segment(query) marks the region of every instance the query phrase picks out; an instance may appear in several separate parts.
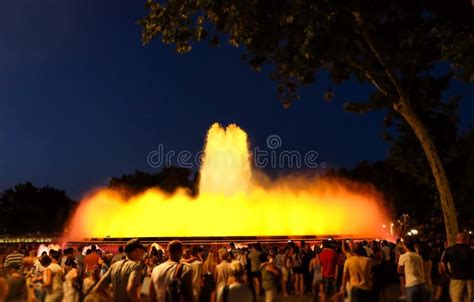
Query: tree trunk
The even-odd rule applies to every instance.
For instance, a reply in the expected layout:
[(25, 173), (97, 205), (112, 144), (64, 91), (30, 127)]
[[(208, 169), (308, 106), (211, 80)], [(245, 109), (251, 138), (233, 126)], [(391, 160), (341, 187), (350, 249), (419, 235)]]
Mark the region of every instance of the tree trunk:
[(439, 195), (445, 223), (447, 238), (449, 245), (453, 245), (458, 231), (458, 226), (454, 202), (449, 183), (443, 166), (434, 143), (427, 130), (417, 115), (413, 110), (408, 102), (402, 99), (394, 105), (395, 110), (401, 114), (410, 125), (421, 144), (431, 168), (435, 180)]
[[(435, 180), (439, 195), (442, 209), (444, 217), (447, 239), (450, 245), (454, 244), (458, 229), (457, 220), (453, 198), (447, 177), (433, 141), (429, 135), (425, 126), (410, 106), (408, 95), (404, 90), (400, 82), (393, 71), (386, 65), (366, 25), (364, 19), (357, 10), (353, 14), (360, 29), (362, 36), (376, 58), (383, 68), (388, 78), (392, 83), (400, 98), (394, 105), (394, 109), (400, 113), (410, 125), (421, 144), (431, 168)], [(388, 96), (387, 91), (382, 88), (369, 74), (365, 74), (368, 78), (384, 95)]]

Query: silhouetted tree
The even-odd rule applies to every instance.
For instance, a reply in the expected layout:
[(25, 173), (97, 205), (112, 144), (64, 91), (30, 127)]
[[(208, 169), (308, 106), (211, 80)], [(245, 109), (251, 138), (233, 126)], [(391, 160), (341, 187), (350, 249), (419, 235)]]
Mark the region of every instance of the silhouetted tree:
[(388, 206), (392, 211), (394, 218), (406, 213), (420, 221), (427, 221), (432, 215), (437, 214), (433, 212), (434, 199), (432, 195), (433, 191), (431, 185), (422, 185), (416, 182), (415, 177), (398, 170), (389, 163), (387, 159), (371, 163), (366, 161), (361, 162), (351, 169), (340, 169), (329, 171), (329, 176), (334, 175), (339, 176), (360, 182), (366, 182), (372, 184), (381, 192), (383, 192)]
[(190, 180), (191, 170), (186, 168), (170, 166), (169, 167), (165, 167), (158, 173), (152, 174), (140, 171), (137, 171), (133, 174), (123, 174), (120, 178), (112, 177), (107, 187), (117, 189), (124, 189), (125, 193), (132, 194), (136, 194), (141, 193), (151, 188), (158, 188), (167, 193), (173, 193), (179, 188), (189, 189), (190, 195), (195, 195), (195, 187), (194, 182)]
[[(366, 103), (348, 103), (345, 109), (361, 113), (377, 109), (386, 109), (391, 115), (398, 114), (409, 125), (422, 147), (434, 177), (443, 211), (448, 240), (453, 244), (458, 228), (455, 207), (448, 179), (433, 137), (423, 118), (423, 112), (437, 112), (443, 108), (443, 94), (446, 84), (453, 75), (464, 80), (474, 80), (474, 11), (470, 1), (411, 0), (351, 1), (267, 0), (174, 0), (162, 1), (147, 0), (148, 14), (139, 22), (143, 27), (142, 40), (146, 44), (158, 35), (163, 43), (174, 43), (178, 52), (183, 53), (190, 51), (193, 43), (207, 39), (217, 46), (224, 37), (234, 47), (244, 46), (245, 52), (243, 58), (258, 71), (265, 62), (276, 66), (271, 75), (278, 83), (277, 90), (283, 104), (287, 107), (298, 98), (297, 87), (314, 83), (316, 72), (322, 69), (327, 70), (334, 82), (338, 83), (351, 78), (370, 83), (376, 89)], [(451, 63), (451, 72), (433, 72), (433, 66), (446, 61)], [(324, 99), (331, 100), (333, 93), (328, 90)]]
[(451, 178), (455, 198), (459, 205), (458, 210), (461, 216), (467, 223), (469, 219), (471, 224), (474, 223), (474, 174), (474, 125), (468, 132), (457, 139), (456, 146), (453, 153), (453, 159), (448, 169), (448, 172)]
[[(438, 193), (424, 153), (412, 131), (404, 124), (400, 124), (399, 135), (390, 139), (392, 145), (389, 154), (386, 159), (372, 163), (365, 161), (361, 162), (351, 169), (340, 169), (328, 171), (328, 176), (335, 175), (359, 181), (371, 183), (378, 189), (383, 192), (387, 200), (393, 207), (397, 217), (404, 213), (408, 213), (420, 222), (426, 222), (431, 218), (441, 214), (441, 210)], [(437, 124), (437, 142), (443, 160), (446, 164), (446, 170), (451, 181), (454, 196), (457, 202), (458, 215), (462, 223), (467, 226), (471, 223), (474, 216), (474, 205), (472, 198), (474, 191), (474, 184), (472, 180), (474, 176), (474, 126), (465, 134), (458, 134), (456, 127), (456, 116), (453, 111), (449, 110), (450, 114), (442, 114), (433, 116), (432, 122)]]
[[(474, 144), (474, 126), (466, 133), (460, 133), (457, 127), (458, 123), (458, 100), (453, 98), (453, 102), (443, 103), (444, 109), (438, 112), (425, 113), (423, 118), (433, 134), (434, 142), (445, 165), (447, 175), (450, 179), (454, 197), (457, 203), (457, 214), (464, 222), (469, 217), (474, 217), (472, 200), (469, 194), (473, 193), (472, 177)], [(397, 122), (397, 135), (389, 140), (392, 144), (389, 154), (386, 160), (388, 164), (410, 179), (413, 184), (420, 188), (430, 197), (428, 206), (434, 207), (435, 210), (441, 210), (440, 200), (433, 176), (423, 151), (411, 129), (405, 123)], [(419, 202), (417, 199), (412, 202)]]
[(0, 196), (0, 211), (1, 219), (0, 223), (2, 231), (7, 234), (46, 233), (55, 233), (61, 231), (74, 206), (74, 202), (67, 196), (65, 192), (48, 186), (37, 188), (29, 181), (24, 184), (20, 184), (10, 189), (5, 190)]

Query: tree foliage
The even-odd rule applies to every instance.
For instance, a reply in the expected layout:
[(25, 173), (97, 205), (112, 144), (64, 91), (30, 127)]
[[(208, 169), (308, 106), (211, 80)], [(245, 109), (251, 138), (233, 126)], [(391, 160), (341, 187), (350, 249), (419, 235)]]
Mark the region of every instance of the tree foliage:
[(109, 188), (123, 190), (125, 194), (133, 195), (141, 193), (151, 188), (157, 188), (168, 193), (173, 193), (179, 188), (189, 190), (190, 195), (195, 195), (197, 191), (197, 186), (196, 177), (191, 180), (191, 171), (190, 169), (171, 166), (169, 167), (165, 167), (158, 173), (152, 174), (140, 171), (137, 171), (133, 174), (123, 174), (120, 178), (116, 177), (112, 177), (108, 186)]
[(463, 220), (470, 219), (472, 224), (474, 221), (474, 205), (473, 201), (474, 191), (474, 183), (472, 180), (474, 176), (474, 127), (473, 127), (465, 134), (456, 139), (455, 147), (451, 148), (450, 161), (447, 170), (450, 177), (454, 196), (457, 203), (457, 209), (460, 216)]
[(399, 217), (403, 214), (408, 214), (412, 217), (416, 217), (417, 221), (428, 221), (430, 217), (439, 213), (434, 210), (433, 206), (435, 202), (432, 195), (434, 190), (431, 185), (417, 183), (416, 177), (400, 171), (387, 160), (372, 162), (365, 161), (361, 162), (351, 169), (344, 168), (332, 171), (329, 171), (330, 175), (342, 176), (342, 177), (361, 182), (366, 182), (375, 186), (379, 191), (383, 192), (387, 205), (391, 210), (392, 217)]
[[(338, 83), (351, 78), (371, 83), (376, 89), (364, 103), (347, 102), (346, 110), (362, 113), (377, 109), (387, 109), (387, 121), (398, 114), (405, 120), (415, 134), (426, 156), (435, 181), (443, 211), (448, 240), (453, 243), (458, 229), (453, 197), (445, 169), (437, 150), (433, 131), (426, 126), (426, 117), (443, 109), (446, 103), (442, 96), (453, 77), (470, 81), (474, 81), (474, 38), (474, 11), (471, 1), (413, 0), (348, 1), (336, 0), (170, 0), (163, 2), (147, 0), (148, 13), (141, 21), (143, 42), (147, 43), (158, 35), (164, 43), (175, 43), (177, 51), (183, 53), (191, 50), (193, 43), (206, 39), (218, 45), (220, 40), (225, 39), (235, 47), (244, 46), (243, 58), (258, 71), (265, 62), (275, 66), (271, 75), (277, 82), (277, 92), (286, 108), (298, 98), (297, 87), (314, 83), (316, 71), (326, 70), (334, 82)], [(438, 67), (446, 61), (450, 67), (442, 70)]]
[[(387, 159), (393, 167), (404, 174), (411, 175), (415, 183), (423, 186), (430, 185), (435, 189), (433, 177), (430, 167), (423, 150), (417, 138), (410, 127), (398, 116), (393, 115), (391, 124), (396, 130), (395, 134), (387, 139), (391, 145)], [(431, 133), (440, 157), (448, 170), (456, 156), (456, 152), (458, 137), (458, 112), (459, 98), (453, 98), (447, 102), (439, 102), (437, 107), (428, 107), (428, 111), (421, 107), (419, 111), (420, 117)]]
[[(56, 234), (62, 231), (67, 220), (76, 208), (78, 204), (70, 199), (65, 192), (49, 186), (41, 187), (36, 187), (30, 182), (17, 185), (0, 193), (0, 233), (10, 235), (41, 234)], [(165, 167), (159, 173), (151, 174), (139, 171), (129, 175), (125, 174), (120, 177), (112, 177), (108, 186), (109, 188), (121, 190), (130, 196), (141, 193), (150, 188), (158, 188), (165, 192), (170, 193), (175, 192), (178, 188), (182, 188), (188, 191), (191, 196), (197, 194), (198, 173), (191, 179), (191, 170), (183, 168), (173, 167)]]
[(39, 188), (34, 186), (31, 182), (17, 185), (13, 188), (5, 190), (0, 196), (0, 225), (2, 233), (12, 234), (43, 233), (50, 234), (60, 232), (74, 207), (75, 203), (67, 196), (65, 192), (48, 186)]
[[(288, 105), (298, 97), (297, 87), (314, 83), (316, 71), (323, 69), (328, 71), (334, 81), (339, 82), (354, 77), (362, 81), (369, 81), (379, 89), (370, 102), (363, 107), (347, 107), (356, 110), (365, 110), (391, 107), (393, 102), (398, 100), (399, 96), (385, 69), (391, 69), (413, 100), (425, 106), (424, 94), (434, 86), (436, 80), (425, 73), (431, 70), (436, 62), (447, 61), (451, 63), (451, 70), (461, 78), (474, 81), (474, 56), (471, 51), (474, 47), (474, 13), (469, 1), (448, 2), (439, 0), (396, 1), (392, 0), (370, 1), (352, 1), (330, 0), (319, 1), (299, 0), (169, 0), (164, 2), (149, 0), (146, 4), (149, 13), (139, 22), (143, 27), (142, 37), (145, 44), (158, 35), (163, 43), (173, 43), (179, 53), (189, 52), (195, 42), (207, 40), (216, 45), (226, 39), (230, 45), (237, 47), (243, 46), (243, 57), (254, 69), (259, 70), (263, 64), (269, 63), (275, 67), (271, 75), (278, 83), (278, 93), (284, 104)], [(383, 60), (383, 64), (375, 57), (367, 39), (368, 34)]]
[[(386, 159), (372, 163), (365, 161), (361, 162), (351, 169), (341, 169), (330, 171), (329, 175), (336, 175), (355, 180), (373, 184), (376, 188), (384, 193), (386, 200), (392, 208), (397, 217), (405, 213), (409, 214), (420, 222), (427, 222), (430, 218), (441, 214), (441, 207), (437, 190), (425, 155), (412, 131), (404, 124), (400, 122), (397, 136), (391, 139), (391, 148)], [(455, 199), (458, 216), (463, 227), (472, 225), (474, 214), (474, 205), (471, 200), (474, 193), (474, 185), (472, 181), (474, 174), (474, 127), (465, 133), (460, 133), (456, 128), (456, 119), (449, 115), (441, 114), (430, 119), (430, 124), (435, 122), (437, 127), (433, 127), (437, 141), (438, 149), (443, 159)], [(455, 112), (450, 113), (456, 116)]]

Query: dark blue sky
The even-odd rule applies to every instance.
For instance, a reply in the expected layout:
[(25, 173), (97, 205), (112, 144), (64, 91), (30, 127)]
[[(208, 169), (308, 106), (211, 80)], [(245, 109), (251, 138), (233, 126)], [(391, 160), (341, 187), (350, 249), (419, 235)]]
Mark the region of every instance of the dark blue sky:
[[(381, 159), (387, 154), (387, 144), (381, 140), (383, 112), (371, 113), (363, 117), (343, 112), (342, 105), (345, 100), (364, 100), (371, 87), (350, 82), (336, 88), (335, 100), (331, 103), (323, 102), (322, 93), (330, 85), (322, 74), (316, 85), (303, 91), (302, 99), (286, 111), (277, 99), (274, 84), (265, 73), (256, 73), (240, 60), (240, 50), (228, 47), (214, 48), (201, 44), (188, 55), (177, 55), (171, 46), (165, 46), (156, 41), (145, 47), (141, 45), (139, 27), (135, 22), (144, 14), (143, 1), (51, 0), (0, 1), (0, 190), (21, 182), (30, 181), (37, 185), (51, 185), (65, 190), (76, 199), (90, 189), (106, 183), (110, 177), (139, 170), (156, 171), (147, 165), (147, 154), (161, 144), (168, 150), (188, 150), (195, 152), (201, 149), (206, 130), (214, 122), (238, 124), (249, 132), (252, 144), (264, 147), (267, 135), (276, 134), (283, 138), (282, 149), (313, 150), (319, 152), (321, 160), (332, 166), (351, 166), (360, 161)], [(474, 94), (473, 87), (456, 85), (450, 93), (461, 93), (468, 96), (462, 106), (462, 128), (468, 127), (474, 119), (474, 107), (470, 99)]]

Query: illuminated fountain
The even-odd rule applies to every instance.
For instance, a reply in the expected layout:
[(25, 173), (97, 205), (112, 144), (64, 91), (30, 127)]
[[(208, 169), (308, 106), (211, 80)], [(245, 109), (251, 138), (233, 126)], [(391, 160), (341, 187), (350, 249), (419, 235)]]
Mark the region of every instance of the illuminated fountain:
[(291, 236), (311, 236), (338, 235), (343, 237), (386, 238), (386, 230), (381, 227), (390, 221), (384, 209), (382, 196), (370, 186), (339, 179), (330, 179), (292, 175), (273, 181), (263, 177), (261, 172), (252, 170), (247, 136), (245, 132), (236, 125), (230, 125), (225, 129), (214, 123), (208, 132), (202, 165), (198, 197), (192, 197), (183, 189), (170, 195), (157, 189), (151, 189), (139, 195), (127, 198), (120, 192), (108, 189), (101, 189), (89, 195), (82, 201), (69, 223), (65, 236), (65, 240), (81, 240), (85, 238), (180, 237)]

